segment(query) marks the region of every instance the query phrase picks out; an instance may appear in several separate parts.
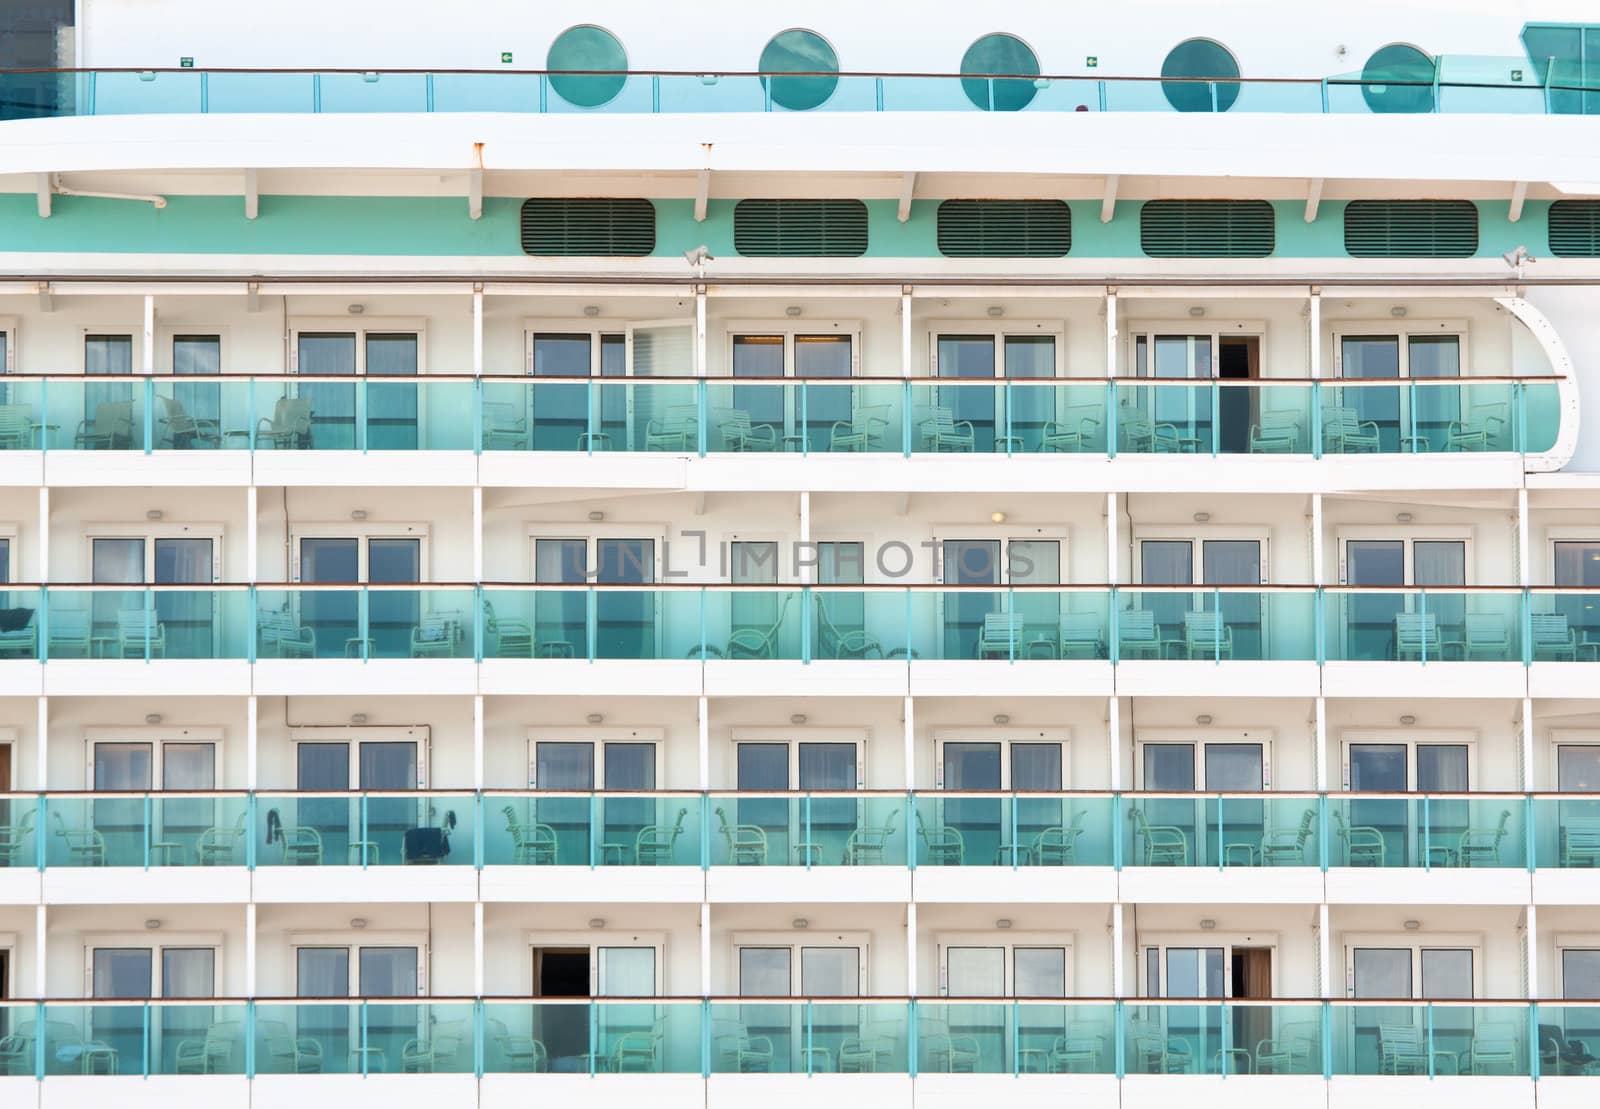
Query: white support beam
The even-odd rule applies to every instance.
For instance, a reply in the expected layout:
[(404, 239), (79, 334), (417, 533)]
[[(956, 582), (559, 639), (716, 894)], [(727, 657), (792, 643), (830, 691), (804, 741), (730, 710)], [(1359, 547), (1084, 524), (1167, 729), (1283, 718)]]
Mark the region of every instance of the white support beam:
[(906, 995), (911, 998), (919, 997), (918, 982), (918, 939), (917, 906), (915, 899), (907, 902), (906, 913), (906, 926), (907, 930), (906, 941), (907, 961), (906, 965), (907, 987)]
[(1334, 973), (1331, 963), (1330, 913), (1328, 904), (1322, 902), (1319, 906), (1318, 919), (1318, 950), (1317, 954), (1320, 970), (1321, 997), (1325, 999), (1334, 998)]
[(1114, 217), (1117, 193), (1120, 179), (1120, 175), (1107, 175), (1105, 179), (1100, 218), (1102, 223), (1110, 223)]
[(473, 220), (478, 220), (482, 218), (483, 208), (484, 173), (481, 167), (474, 167), (468, 171), (467, 180), (467, 197), (469, 217)]
[(42, 792), (47, 789), (48, 775), (48, 753), (49, 707), (47, 696), (39, 696), (37, 702), (36, 759), (33, 776), (36, 789)]
[(155, 297), (147, 294), (143, 299), (142, 347), (140, 372), (144, 375), (151, 375), (154, 371), (155, 339)]
[(910, 286), (903, 286), (901, 294), (901, 352), (902, 376), (909, 379), (912, 375), (912, 292)]
[(1508, 215), (1509, 222), (1515, 223), (1520, 221), (1523, 211), (1528, 189), (1528, 181), (1519, 181), (1514, 183), (1510, 197), (1510, 203)]
[(1314, 711), (1314, 749), (1315, 753), (1314, 786), (1318, 792), (1326, 792), (1328, 788), (1327, 732), (1326, 699), (1319, 695), (1315, 700)]
[(1122, 750), (1120, 716), (1120, 700), (1114, 693), (1108, 699), (1106, 712), (1109, 755), (1109, 776), (1110, 788), (1114, 791), (1122, 790)]
[(707, 315), (708, 309), (706, 287), (700, 284), (696, 291), (696, 329), (694, 354), (695, 362), (694, 366), (695, 376), (703, 377), (707, 374)]
[(702, 695), (697, 698), (697, 733), (699, 770), (698, 772), (699, 790), (710, 790), (709, 719), (709, 711), (708, 698)]
[(910, 216), (917, 178), (917, 174), (913, 172), (902, 173), (902, 180), (897, 215), (898, 221), (904, 223), (908, 221)]
[(472, 310), (473, 316), (473, 333), (472, 372), (474, 376), (482, 376), (484, 368), (484, 296), (482, 283), (474, 285)]
[(39, 299), (39, 308), (42, 313), (50, 313), (54, 310), (53, 291), (49, 282), (38, 282), (37, 291)]
[(905, 787), (909, 790), (916, 788), (916, 753), (913, 698), (907, 695), (903, 700), (903, 731)]
[(250, 220), (258, 219), (259, 208), (258, 171), (252, 168), (248, 168), (243, 171), (243, 196), (245, 217)]
[(259, 581), (258, 547), (259, 541), (258, 516), (258, 487), (253, 484), (246, 488), (246, 583), (255, 584)]
[(1117, 999), (1128, 995), (1124, 980), (1126, 961), (1124, 947), (1124, 923), (1123, 904), (1119, 901), (1111, 906), (1111, 927), (1113, 952), (1112, 967), (1112, 995)]
[(1529, 515), (1528, 490), (1525, 486), (1518, 488), (1517, 519), (1518, 581), (1522, 586), (1532, 586), (1532, 568), (1530, 564), (1531, 546)]
[(36, 908), (35, 931), (35, 976), (33, 996), (40, 999), (49, 997), (47, 975), (47, 943), (48, 937), (47, 910), (45, 905), (41, 904)]
[(245, 905), (246, 912), (245, 923), (246, 932), (245, 939), (245, 997), (254, 998), (258, 994), (257, 983), (258, 979), (257, 968), (257, 905), (252, 901)]
[(704, 222), (707, 217), (707, 213), (711, 175), (710, 167), (704, 167), (697, 172), (696, 190), (694, 204), (694, 218), (696, 222)]
[(1540, 998), (1539, 979), (1539, 955), (1537, 913), (1537, 907), (1531, 903), (1526, 906), (1526, 939), (1527, 953), (1526, 966), (1528, 999), (1535, 1001)]
[(483, 486), (475, 486), (473, 490), (472, 509), (472, 553), (473, 581), (483, 582), (484, 557), (483, 494)]
[(1312, 563), (1312, 585), (1319, 586), (1327, 584), (1325, 574), (1325, 548), (1323, 540), (1323, 496), (1320, 492), (1312, 494), (1311, 508), (1310, 535)]
[(246, 312), (255, 314), (260, 312), (260, 287), (258, 282), (249, 282), (246, 287)]
[(1314, 380), (1321, 378), (1321, 353), (1322, 349), (1321, 334), (1321, 307), (1320, 292), (1314, 290), (1310, 296), (1308, 304), (1309, 355), (1308, 359), (1309, 375)]
[(1108, 379), (1116, 377), (1119, 334), (1117, 317), (1118, 305), (1118, 298), (1115, 291), (1108, 289), (1105, 298), (1106, 340), (1106, 375)]
[(49, 556), (50, 550), (50, 494), (48, 485), (39, 488), (38, 503), (38, 520), (39, 524), (37, 556), (38, 560), (38, 582), (47, 583), (51, 581)]
[(1119, 583), (1119, 549), (1118, 526), (1119, 496), (1116, 492), (1107, 493), (1106, 506), (1106, 526), (1107, 560), (1106, 583), (1114, 585)]
[(700, 974), (701, 996), (708, 999), (712, 993), (711, 970), (711, 937), (710, 904), (703, 901), (700, 906)]
[(815, 555), (812, 548), (811, 531), (811, 493), (807, 490), (801, 490), (798, 500), (799, 548), (798, 567), (800, 584), (806, 586), (814, 584), (815, 572)]
[(49, 218), (52, 214), (52, 207), (54, 188), (52, 175), (48, 173), (36, 173), (35, 182), (37, 197), (37, 210), (39, 218)]
[(248, 789), (255, 790), (258, 784), (259, 720), (259, 709), (258, 696), (253, 693), (247, 697), (246, 742), (247, 751), (246, 784)]
[(1312, 223), (1316, 220), (1324, 186), (1324, 179), (1319, 177), (1309, 180), (1304, 216), (1304, 223)]
[(1534, 748), (1534, 705), (1531, 697), (1524, 697), (1521, 706), (1520, 736), (1522, 773), (1518, 789), (1530, 792), (1534, 790), (1533, 758)]
[(486, 787), (485, 726), (484, 700), (482, 694), (473, 697), (473, 789), (481, 791)]
[(485, 904), (480, 900), (474, 903), (473, 939), (473, 975), (475, 996), (483, 996), (485, 989), (485, 933), (484, 920)]

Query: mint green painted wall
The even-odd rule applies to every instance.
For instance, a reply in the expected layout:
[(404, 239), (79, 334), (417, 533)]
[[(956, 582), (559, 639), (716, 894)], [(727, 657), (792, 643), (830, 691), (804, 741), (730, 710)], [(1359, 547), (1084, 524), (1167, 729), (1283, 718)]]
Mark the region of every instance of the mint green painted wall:
[[(246, 220), (241, 196), (171, 197), (165, 210), (140, 202), (57, 196), (50, 219), (38, 218), (35, 195), (0, 193), (0, 260), (6, 252), (58, 252), (320, 255), (325, 254), (520, 257), (519, 199), (486, 197), (481, 220), (468, 218), (465, 198), (261, 196), (258, 220)], [(715, 257), (734, 258), (733, 200), (710, 200), (705, 222), (695, 223), (691, 200), (657, 200), (658, 226), (655, 256), (670, 257), (704, 243)], [(914, 201), (908, 222), (899, 222), (895, 200), (868, 200), (870, 257), (936, 258), (936, 201)], [(1275, 201), (1277, 241), (1274, 258), (1343, 258), (1343, 201), (1323, 202), (1313, 223), (1305, 224), (1303, 201)], [(1119, 202), (1112, 223), (1101, 224), (1099, 201), (1072, 200), (1073, 258), (1140, 258), (1138, 201)], [(1508, 223), (1509, 201), (1480, 201), (1480, 257), (1494, 257), (1523, 244), (1536, 255), (1548, 254), (1548, 202), (1528, 201), (1519, 224)]]

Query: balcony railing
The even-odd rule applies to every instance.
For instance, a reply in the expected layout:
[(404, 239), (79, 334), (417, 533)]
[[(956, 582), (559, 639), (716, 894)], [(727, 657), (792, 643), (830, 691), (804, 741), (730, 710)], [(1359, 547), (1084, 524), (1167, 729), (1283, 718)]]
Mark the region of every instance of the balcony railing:
[(1342, 114), (1453, 112), (1512, 114), (1578, 114), (1594, 83), (1583, 81), (1575, 64), (1467, 56), (1440, 57), (1432, 74), (1367, 81), (1358, 73), (1324, 77), (1242, 78), (931, 73), (590, 70), (167, 69), (25, 70), (0, 74), (8, 116), (19, 118), (129, 114), (435, 112), (598, 113), (757, 113), (786, 111), (784, 86), (806, 85), (806, 106), (818, 111), (859, 113), (999, 110), (1041, 112), (1223, 112)]
[(915, 455), (953, 453), (1114, 457), (1118, 454), (1226, 455), (1537, 454), (1552, 450), (1561, 424), (1557, 381), (1552, 377), (1415, 379), (1403, 381), (1064, 379), (981, 381), (871, 378), (792, 380), (709, 378), (355, 377), (160, 376), (120, 377), (8, 377), (0, 386), (0, 450), (136, 452), (318, 451), (652, 453), (697, 456), (726, 453)]
[(1033, 999), (768, 998), (486, 999), (403, 999), (0, 1002), (0, 1076), (124, 1076), (457, 1074), (583, 1075), (892, 1074), (915, 1077), (946, 1074), (1381, 1077), (1492, 1076), (1600, 1076), (1600, 1003), (1522, 1001)]
[(403, 866), (617, 868), (998, 868), (1020, 869), (1113, 868), (1519, 870), (1600, 868), (1600, 794), (1470, 793), (1019, 792), (909, 791), (816, 792), (429, 790), (372, 792), (57, 792), (0, 794), (0, 869), (342, 867), (365, 870)]
[(315, 585), (197, 586), (18, 585), (0, 589), (0, 661), (395, 660), (869, 661), (1110, 662), (1501, 663), (1600, 662), (1600, 591), (1503, 587), (1408, 589), (1337, 587), (872, 586), (590, 585)]

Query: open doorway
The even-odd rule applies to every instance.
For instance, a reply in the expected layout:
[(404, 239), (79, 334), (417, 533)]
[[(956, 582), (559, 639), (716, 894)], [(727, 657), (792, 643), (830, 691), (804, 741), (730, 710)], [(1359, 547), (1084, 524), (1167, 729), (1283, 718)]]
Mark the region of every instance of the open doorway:
[[(585, 1056), (590, 1049), (587, 1009), (582, 1006), (535, 1006), (535, 1035), (547, 1050), (550, 1070), (555, 1071), (578, 1071), (586, 1069)], [(565, 998), (586, 999), (591, 996), (590, 948), (584, 947), (534, 947), (533, 952), (532, 992), (535, 997), (555, 999)]]
[[(1263, 947), (1236, 947), (1231, 948), (1231, 997), (1236, 1000), (1264, 1001), (1272, 998), (1272, 949)], [(1232, 1043), (1247, 1050), (1253, 1058), (1259, 1044), (1272, 1038), (1272, 1010), (1264, 1004), (1232, 1007)]]
[[(1257, 390), (1246, 388), (1231, 388), (1225, 385), (1219, 389), (1218, 436), (1217, 448), (1223, 453), (1248, 453), (1250, 448), (1250, 427), (1258, 418)], [(1220, 338), (1218, 346), (1217, 375), (1222, 381), (1259, 379), (1260, 373), (1260, 336), (1229, 336)]]
[(542, 998), (590, 998), (590, 952), (588, 948), (534, 948), (533, 995)]

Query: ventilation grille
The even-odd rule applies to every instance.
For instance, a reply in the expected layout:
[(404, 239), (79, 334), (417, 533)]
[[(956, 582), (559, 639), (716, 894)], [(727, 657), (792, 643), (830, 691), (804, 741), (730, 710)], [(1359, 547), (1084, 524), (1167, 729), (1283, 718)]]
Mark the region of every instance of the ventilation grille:
[(1216, 258), (1263, 257), (1270, 255), (1275, 247), (1274, 209), (1265, 200), (1158, 200), (1147, 202), (1142, 206), (1140, 220), (1141, 246), (1145, 254), (1152, 257), (1193, 257)]
[(1474, 256), (1478, 247), (1478, 212), (1473, 202), (1462, 200), (1360, 200), (1348, 202), (1345, 211), (1344, 233), (1346, 252), (1354, 257), (1391, 258), (1461, 258)]
[(586, 256), (644, 256), (654, 252), (656, 237), (655, 208), (649, 200), (640, 198), (532, 198), (525, 202), (521, 211), (521, 244), (525, 254), (543, 256), (581, 255)]
[(937, 242), (940, 253), (949, 257), (1049, 258), (1065, 256), (1071, 249), (1071, 213), (1068, 204), (1058, 200), (947, 200), (937, 210)]
[(734, 214), (735, 249), (740, 255), (756, 257), (856, 257), (866, 253), (868, 241), (868, 222), (866, 205), (860, 200), (782, 199), (747, 199), (736, 203)]
[(1549, 209), (1548, 226), (1550, 252), (1556, 256), (1593, 258), (1600, 257), (1600, 200), (1564, 200), (1554, 202)]

